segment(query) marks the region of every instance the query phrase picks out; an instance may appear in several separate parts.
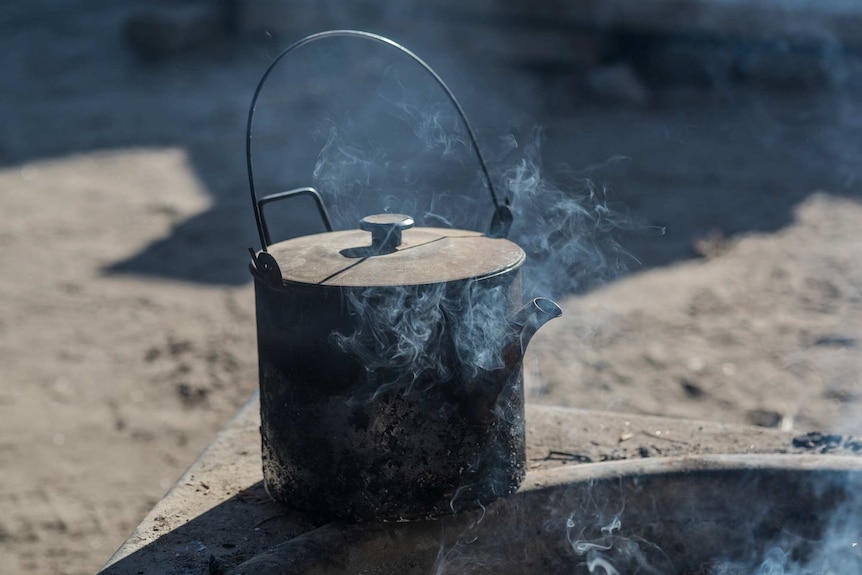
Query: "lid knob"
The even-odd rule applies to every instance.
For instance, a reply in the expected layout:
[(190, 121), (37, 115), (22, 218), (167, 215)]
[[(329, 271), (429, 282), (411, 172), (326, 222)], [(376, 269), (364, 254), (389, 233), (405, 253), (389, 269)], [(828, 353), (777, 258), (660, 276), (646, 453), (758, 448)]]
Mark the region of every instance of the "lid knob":
[(372, 236), (372, 248), (379, 253), (393, 250), (402, 243), (402, 231), (414, 227), (414, 221), (412, 217), (401, 214), (378, 214), (364, 217), (360, 222), (360, 229), (371, 232)]

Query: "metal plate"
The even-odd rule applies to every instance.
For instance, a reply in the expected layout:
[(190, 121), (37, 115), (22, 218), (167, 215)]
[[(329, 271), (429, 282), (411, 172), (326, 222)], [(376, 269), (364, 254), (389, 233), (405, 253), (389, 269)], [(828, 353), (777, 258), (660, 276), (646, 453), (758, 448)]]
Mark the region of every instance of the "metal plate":
[(345, 287), (419, 285), (488, 277), (520, 267), (526, 258), (524, 251), (510, 240), (489, 238), (478, 232), (440, 228), (414, 228), (403, 232), (402, 244), (389, 253), (375, 255), (371, 250), (371, 233), (359, 230), (350, 230), (304, 236), (271, 245), (268, 250), (279, 264), (284, 282)]

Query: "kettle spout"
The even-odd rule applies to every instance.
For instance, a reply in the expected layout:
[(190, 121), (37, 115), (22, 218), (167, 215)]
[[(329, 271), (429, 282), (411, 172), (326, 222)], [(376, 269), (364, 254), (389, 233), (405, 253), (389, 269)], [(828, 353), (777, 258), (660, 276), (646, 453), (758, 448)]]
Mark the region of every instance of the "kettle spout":
[(539, 297), (530, 301), (511, 317), (509, 321), (509, 337), (503, 348), (503, 360), (506, 368), (511, 371), (518, 369), (523, 359), (524, 354), (529, 343), (539, 328), (549, 321), (562, 315), (562, 310), (556, 303), (549, 299)]
[(496, 407), (501, 395), (515, 377), (519, 375), (527, 345), (539, 328), (550, 320), (562, 315), (562, 311), (557, 304), (547, 298), (536, 298), (529, 302), (509, 319), (507, 331), (501, 350), (502, 367), (486, 372), (468, 382), (463, 391), (464, 399), (461, 408), (463, 414), (471, 421), (483, 424), (488, 424), (494, 421), (498, 416)]

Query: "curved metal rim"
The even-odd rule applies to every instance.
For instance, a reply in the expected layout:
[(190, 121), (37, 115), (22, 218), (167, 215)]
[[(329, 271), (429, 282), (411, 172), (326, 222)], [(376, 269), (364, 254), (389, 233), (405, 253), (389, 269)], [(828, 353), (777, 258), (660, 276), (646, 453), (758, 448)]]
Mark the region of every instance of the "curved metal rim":
[(862, 472), (862, 457), (849, 455), (811, 454), (768, 454), (723, 454), (662, 457), (593, 463), (560, 467), (528, 473), (520, 492), (565, 487), (594, 481), (627, 477), (659, 476), (673, 474), (695, 474), (719, 471), (738, 472), (753, 472), (767, 470), (803, 472)]
[[(253, 119), (259, 96), (270, 74), (283, 58), (296, 49), (322, 39), (337, 37), (350, 37), (375, 41), (392, 47), (407, 55), (424, 68), (440, 86), (457, 111), (464, 125), (480, 166), (486, 185), (490, 193), (496, 214), (500, 212), (501, 206), (491, 179), (490, 174), (473, 130), (462, 107), (450, 89), (438, 74), (423, 60), (409, 49), (386, 37), (368, 32), (356, 30), (331, 30), (310, 35), (295, 42), (282, 51), (267, 68), (256, 87), (251, 103), (248, 115), (246, 137), (246, 157), (250, 192), (254, 214), (263, 251), (267, 251), (268, 239), (255, 189), (252, 161), (252, 143)], [(504, 205), (508, 206), (509, 202), (507, 198)]]
[[(493, 503), (492, 507), (518, 506), (521, 501), (533, 496), (541, 497), (562, 491), (579, 489), (590, 492), (603, 483), (615, 484), (622, 479), (656, 479), (685, 476), (694, 479), (717, 473), (741, 474), (762, 471), (784, 471), (803, 474), (830, 473), (862, 474), (862, 457), (818, 454), (744, 454), (732, 455), (718, 454), (619, 461), (576, 465), (528, 473), (521, 488), (517, 493)], [(441, 549), (456, 542), (459, 533), (485, 520), (486, 509), (477, 510), (444, 517), (434, 521), (396, 522), (346, 526), (338, 523), (330, 523), (303, 534), (245, 563), (241, 567), (254, 566), (262, 557), (266, 557), (264, 564), (295, 557), (304, 557), (292, 565), (294, 573), (317, 573), (319, 568), (321, 552), (361, 558), (350, 562), (349, 569), (332, 572), (356, 572), (360, 567), (378, 569), (382, 566), (403, 565), (405, 560), (425, 562), (430, 566)], [(529, 520), (509, 529), (509, 533), (517, 534)], [(302, 554), (307, 548), (312, 548), (315, 552)], [(421, 567), (411, 571), (418, 573)]]

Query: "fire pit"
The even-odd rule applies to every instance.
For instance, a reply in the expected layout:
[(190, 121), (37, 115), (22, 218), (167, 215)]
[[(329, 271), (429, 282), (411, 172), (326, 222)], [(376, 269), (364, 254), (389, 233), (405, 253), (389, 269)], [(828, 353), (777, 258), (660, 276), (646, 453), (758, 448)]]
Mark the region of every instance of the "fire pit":
[(256, 395), (246, 404), (109, 561), (102, 573), (113, 575), (168, 574), (185, 575), (355, 573), (377, 574), (526, 573), (592, 573), (737, 575), (859, 573), (856, 518), (862, 505), (857, 495), (862, 477), (862, 460), (853, 441), (808, 444), (781, 430), (527, 404), (527, 476), (519, 491), (482, 509), (433, 521), (323, 525), (321, 517), (273, 504), (263, 489), (260, 451), (249, 447), (259, 440), (259, 405)]
[(799, 455), (736, 455), (650, 459), (558, 468), (531, 475), (517, 496), (491, 504), (487, 509), (437, 521), (394, 524), (327, 525), (269, 551), (237, 567), (232, 573), (259, 573), (479, 574), (589, 573), (605, 575), (633, 573), (656, 574), (845, 574), (862, 572), (862, 495), (862, 462), (853, 457)]

